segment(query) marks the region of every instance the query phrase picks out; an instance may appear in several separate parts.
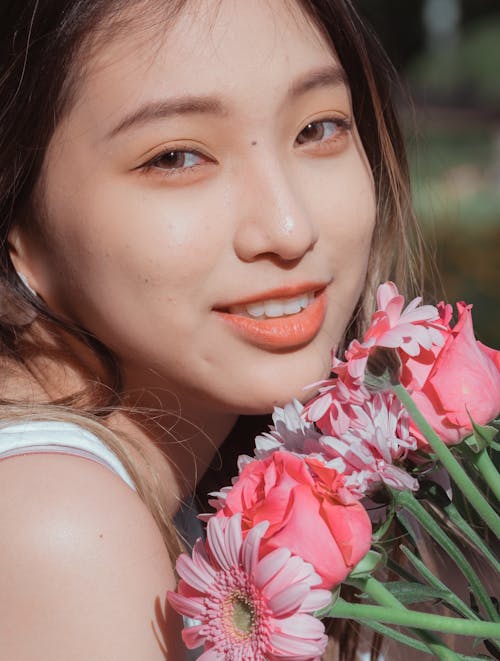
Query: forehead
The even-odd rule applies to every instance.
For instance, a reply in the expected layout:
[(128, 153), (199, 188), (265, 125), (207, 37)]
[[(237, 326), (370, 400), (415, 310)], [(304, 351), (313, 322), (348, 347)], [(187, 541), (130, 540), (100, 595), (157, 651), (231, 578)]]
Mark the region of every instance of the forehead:
[(211, 94), (252, 96), (278, 90), (281, 85), (286, 86), (292, 77), (314, 67), (336, 62), (335, 54), (320, 31), (305, 14), (298, 3), (291, 0), (206, 0), (200, 1), (187, 0), (173, 16), (165, 16), (156, 3), (135, 3), (124, 12), (124, 28), (112, 31), (110, 40), (99, 39), (78, 80), (75, 98), (76, 107), (89, 109), (89, 102), (102, 110), (105, 105), (111, 119), (123, 106), (157, 97), (187, 94)]

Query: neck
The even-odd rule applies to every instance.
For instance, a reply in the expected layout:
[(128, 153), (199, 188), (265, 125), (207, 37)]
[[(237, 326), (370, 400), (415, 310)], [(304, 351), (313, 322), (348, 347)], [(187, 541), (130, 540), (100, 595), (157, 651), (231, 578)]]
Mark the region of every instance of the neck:
[(122, 410), (113, 414), (112, 426), (115, 430), (128, 435), (141, 450), (147, 462), (154, 466), (159, 479), (166, 489), (165, 496), (174, 513), (179, 503), (193, 493), (197, 483), (206, 472), (224, 439), (228, 436), (237, 419), (235, 414), (223, 414), (184, 408), (177, 399), (167, 402), (163, 393), (161, 401), (153, 393), (143, 392), (138, 396), (126, 396)]

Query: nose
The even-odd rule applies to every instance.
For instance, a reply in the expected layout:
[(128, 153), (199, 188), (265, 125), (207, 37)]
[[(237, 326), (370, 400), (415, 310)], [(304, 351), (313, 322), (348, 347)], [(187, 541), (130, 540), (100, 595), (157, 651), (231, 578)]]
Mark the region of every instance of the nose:
[(240, 259), (248, 262), (264, 256), (288, 262), (298, 260), (313, 248), (318, 239), (318, 230), (313, 219), (307, 211), (306, 198), (306, 191), (293, 179), (293, 175), (277, 164), (271, 169), (262, 170), (262, 161), (255, 165), (254, 170), (250, 165), (245, 171), (245, 175), (240, 189), (242, 193), (238, 202), (238, 224), (234, 238), (234, 249)]

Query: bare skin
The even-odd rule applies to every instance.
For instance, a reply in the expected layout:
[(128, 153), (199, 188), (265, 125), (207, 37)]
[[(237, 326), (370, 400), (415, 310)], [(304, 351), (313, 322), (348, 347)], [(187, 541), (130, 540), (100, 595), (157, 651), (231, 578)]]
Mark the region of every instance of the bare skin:
[[(179, 409), (188, 422), (173, 429), (175, 443), (164, 444), (169, 435), (133, 416), (118, 412), (110, 420), (114, 428), (136, 436), (153, 457), (160, 447), (171, 463), (162, 469), (172, 511), (195, 483), (240, 413), (263, 413), (295, 396), (304, 398), (303, 386), (327, 376), (331, 347), (340, 340), (363, 288), (375, 218), (373, 181), (352, 115), (350, 95), (337, 59), (315, 28), (286, 2), (223, 0), (219, 8), (193, 20), (194, 3), (183, 10), (165, 37), (148, 20), (105, 44), (88, 63), (74, 104), (52, 137), (39, 186), (39, 202), (44, 211), (35, 230), (11, 232), (12, 259), (49, 307), (89, 329), (119, 355), (126, 377), (127, 401), (160, 409), (159, 423), (170, 429)], [(80, 458), (41, 456), (11, 458), (0, 465), (0, 480), (11, 496), (1, 504), (0, 520), (8, 545), (0, 546), (0, 568), (9, 575), (6, 595), (16, 603), (1, 641), (18, 661), (69, 659), (180, 660), (178, 620), (164, 613), (164, 593), (174, 586), (173, 571), (153, 521), (138, 497), (111, 473)], [(219, 313), (246, 299), (281, 297), (265, 293), (289, 287), (324, 291), (326, 310), (312, 339), (300, 344), (268, 349), (224, 322)], [(27, 624), (22, 617), (26, 607), (33, 617)], [(107, 542), (94, 549), (101, 533)], [(154, 607), (161, 599), (161, 618)], [(25, 628), (37, 634), (27, 638)]]

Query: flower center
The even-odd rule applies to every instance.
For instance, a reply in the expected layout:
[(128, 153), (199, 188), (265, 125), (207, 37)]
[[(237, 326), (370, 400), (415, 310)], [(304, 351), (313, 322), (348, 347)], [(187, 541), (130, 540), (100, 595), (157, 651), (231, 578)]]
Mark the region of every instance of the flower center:
[(255, 611), (251, 603), (246, 598), (237, 597), (233, 603), (233, 612), (232, 616), (234, 625), (237, 629), (245, 633), (250, 632), (253, 628), (255, 620)]
[(256, 621), (256, 613), (254, 605), (251, 600), (244, 592), (238, 591), (232, 593), (229, 599), (227, 599), (223, 606), (224, 618), (229, 627), (238, 638), (246, 638), (254, 632)]

